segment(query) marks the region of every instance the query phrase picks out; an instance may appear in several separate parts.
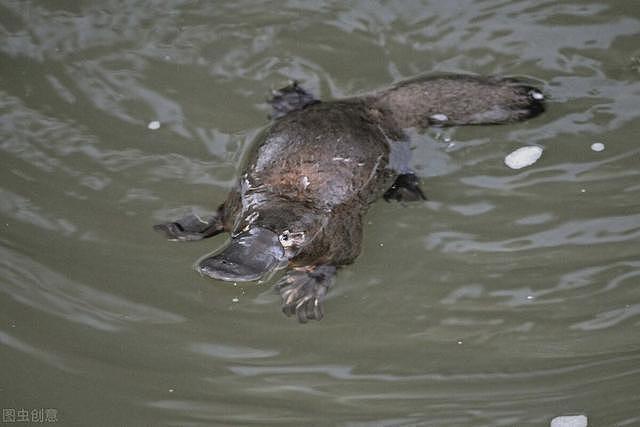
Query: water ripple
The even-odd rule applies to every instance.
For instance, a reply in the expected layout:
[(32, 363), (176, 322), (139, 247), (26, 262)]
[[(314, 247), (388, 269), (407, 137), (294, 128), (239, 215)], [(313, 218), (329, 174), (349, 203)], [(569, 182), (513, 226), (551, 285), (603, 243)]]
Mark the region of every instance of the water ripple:
[(0, 277), (2, 281), (0, 291), (22, 304), (50, 314), (100, 330), (115, 331), (125, 328), (132, 322), (138, 323), (161, 324), (182, 322), (186, 320), (181, 316), (143, 304), (132, 302), (120, 297), (77, 283), (33, 260), (4, 247), (0, 247)]
[(218, 343), (193, 343), (190, 347), (193, 352), (203, 354), (214, 358), (229, 359), (233, 360), (242, 359), (252, 359), (273, 357), (278, 355), (278, 351), (258, 349), (246, 347), (225, 345)]
[(49, 214), (45, 213), (41, 207), (35, 205), (34, 202), (18, 194), (13, 193), (0, 187), (0, 213), (16, 220), (34, 225), (43, 229), (60, 232), (63, 236), (69, 236), (77, 231), (77, 227), (64, 218), (54, 218)]
[(523, 171), (513, 175), (499, 176), (476, 175), (463, 177), (460, 181), (467, 185), (475, 187), (506, 190), (513, 190), (545, 184), (559, 182), (575, 182), (584, 183), (593, 182), (624, 177), (628, 178), (640, 175), (640, 171), (627, 169), (623, 167), (614, 172), (596, 174), (595, 171), (619, 161), (626, 161), (640, 154), (640, 150), (634, 150), (630, 152), (596, 161), (579, 163), (570, 163), (556, 164), (546, 167), (537, 167)]
[[(630, 363), (636, 363), (640, 361), (640, 354), (631, 353), (627, 355), (613, 356), (611, 358), (579, 363), (572, 363), (561, 367), (532, 370), (528, 369), (517, 372), (472, 372), (451, 374), (437, 373), (428, 373), (408, 375), (367, 373), (354, 373), (354, 367), (343, 365), (279, 366), (231, 366), (227, 369), (237, 375), (247, 377), (266, 376), (322, 374), (335, 379), (360, 381), (365, 380), (370, 380), (382, 382), (433, 381), (439, 382), (507, 380), (538, 379), (545, 377), (551, 377), (583, 371), (593, 371), (613, 364)], [(594, 378), (585, 377), (580, 380), (586, 383), (596, 382)], [(626, 372), (620, 375), (634, 375), (640, 371), (639, 367), (631, 372)], [(495, 390), (495, 393), (511, 393), (506, 390)], [(607, 371), (603, 370), (602, 374), (608, 376)]]
[(498, 241), (478, 241), (476, 235), (448, 231), (431, 233), (425, 239), (425, 244), (428, 249), (437, 249), (443, 252), (451, 252), (462, 253), (474, 251), (485, 252), (515, 252), (569, 245), (581, 246), (630, 241), (640, 238), (640, 214), (622, 216), (612, 216), (604, 218), (570, 221), (553, 228), (519, 237)]
[(69, 367), (63, 359), (56, 354), (39, 349), (5, 332), (0, 330), (0, 343), (17, 351), (24, 353), (41, 361), (48, 365), (67, 372), (72, 373), (78, 372), (74, 369)]

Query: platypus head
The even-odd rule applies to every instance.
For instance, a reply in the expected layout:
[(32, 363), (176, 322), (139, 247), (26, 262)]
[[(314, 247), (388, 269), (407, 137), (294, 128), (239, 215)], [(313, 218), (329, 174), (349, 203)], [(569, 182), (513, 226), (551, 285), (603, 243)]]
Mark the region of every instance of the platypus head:
[[(229, 281), (250, 281), (259, 279), (273, 271), (287, 266), (290, 260), (300, 256), (313, 247), (312, 242), (317, 241), (326, 223), (326, 217), (316, 210), (299, 203), (290, 202), (268, 203), (245, 216), (237, 225), (230, 242), (221, 252), (203, 259), (198, 264), (198, 270), (203, 274), (213, 278)], [(317, 252), (317, 247), (311, 251)]]

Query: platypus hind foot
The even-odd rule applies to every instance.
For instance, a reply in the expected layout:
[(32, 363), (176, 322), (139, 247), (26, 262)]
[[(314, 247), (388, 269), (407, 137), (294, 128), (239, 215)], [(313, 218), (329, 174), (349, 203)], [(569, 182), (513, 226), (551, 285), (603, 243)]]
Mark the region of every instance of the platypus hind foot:
[(287, 273), (276, 285), (276, 289), (280, 292), (283, 302), (282, 310), (288, 316), (296, 315), (300, 323), (305, 323), (309, 320), (321, 320), (323, 316), (323, 303), (324, 297), (332, 284), (336, 270), (335, 266), (327, 265), (316, 266), (313, 270), (294, 270)]
[(297, 81), (293, 81), (287, 86), (281, 89), (272, 91), (272, 96), (267, 102), (272, 106), (273, 111), (270, 117), (276, 119), (285, 115), (292, 111), (300, 110), (306, 107), (306, 106), (320, 102), (313, 97), (313, 95), (300, 86)]
[(218, 214), (202, 217), (193, 213), (185, 216), (175, 221), (159, 224), (153, 226), (154, 230), (164, 233), (169, 240), (182, 241), (188, 241), (199, 240), (216, 235), (224, 230), (223, 224)]
[(385, 201), (389, 202), (390, 200), (394, 200), (402, 202), (409, 202), (423, 200), (427, 200), (427, 199), (419, 185), (419, 179), (414, 173), (406, 173), (398, 176), (392, 186), (384, 193), (383, 197)]

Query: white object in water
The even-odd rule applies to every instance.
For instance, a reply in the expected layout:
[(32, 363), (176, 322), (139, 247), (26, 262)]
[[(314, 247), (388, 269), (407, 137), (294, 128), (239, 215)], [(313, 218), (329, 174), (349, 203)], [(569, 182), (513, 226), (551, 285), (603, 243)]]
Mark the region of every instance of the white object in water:
[(550, 424), (550, 427), (587, 427), (587, 417), (584, 415), (578, 415), (574, 416), (560, 416), (553, 418)]
[(156, 120), (149, 122), (148, 126), (148, 129), (152, 130), (156, 130), (160, 128), (160, 122)]
[(430, 119), (435, 122), (444, 122), (448, 121), (448, 116), (444, 114), (438, 113), (430, 116)]
[(603, 151), (605, 148), (604, 144), (597, 142), (599, 143), (594, 143), (591, 145), (591, 149), (594, 151), (599, 152)]
[(529, 93), (532, 98), (536, 100), (542, 100), (544, 99), (544, 95), (540, 92), (536, 90), (531, 90)]
[(526, 147), (522, 147), (518, 149), (506, 156), (504, 161), (507, 166), (513, 169), (520, 169), (524, 167), (532, 165), (534, 163), (541, 157), (543, 150), (541, 147), (535, 146), (528, 146)]

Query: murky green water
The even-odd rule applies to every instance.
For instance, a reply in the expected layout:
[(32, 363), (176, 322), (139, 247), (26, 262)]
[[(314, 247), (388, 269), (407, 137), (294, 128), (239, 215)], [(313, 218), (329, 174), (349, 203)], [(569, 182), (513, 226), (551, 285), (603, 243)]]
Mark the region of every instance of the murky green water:
[[(43, 409), (61, 425), (298, 425), (545, 426), (557, 414), (587, 414), (591, 426), (640, 426), (640, 3), (632, 1), (451, 1), (345, 2), (168, 1), (152, 2), (0, 1), (0, 403), (7, 418)], [(431, 130), (416, 138), (413, 164), (422, 176), (429, 202), (407, 205), (377, 203), (369, 213), (364, 250), (357, 262), (341, 271), (321, 322), (301, 326), (279, 312), (279, 298), (267, 284), (230, 284), (201, 278), (192, 270), (195, 259), (225, 243), (224, 236), (192, 244), (173, 244), (152, 232), (151, 225), (190, 210), (212, 211), (232, 185), (243, 151), (267, 122), (266, 92), (296, 78), (324, 98), (346, 96), (382, 87), (405, 77), (432, 71), (517, 75), (535, 79), (552, 99), (547, 113), (532, 121), (512, 126)], [(541, 145), (545, 153), (534, 166), (514, 172), (503, 165), (506, 154), (523, 145)], [(606, 144), (602, 153), (590, 150), (594, 141)], [(146, 128), (152, 119), (162, 122), (158, 131)]]

